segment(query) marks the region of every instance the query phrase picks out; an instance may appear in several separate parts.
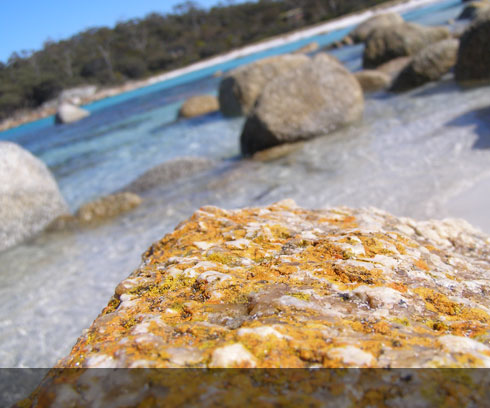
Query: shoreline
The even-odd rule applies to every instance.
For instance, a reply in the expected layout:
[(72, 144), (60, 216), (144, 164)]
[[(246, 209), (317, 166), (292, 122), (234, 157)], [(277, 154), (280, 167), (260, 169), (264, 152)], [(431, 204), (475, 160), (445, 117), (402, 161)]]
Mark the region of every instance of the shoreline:
[[(163, 82), (174, 78), (236, 59), (258, 52), (267, 50), (331, 31), (335, 31), (362, 22), (375, 15), (390, 12), (400, 13), (441, 1), (442, 0), (396, 0), (361, 11), (349, 14), (331, 20), (274, 37), (221, 54), (192, 64), (187, 66), (135, 81), (129, 81), (124, 84), (108, 88), (102, 88), (89, 98), (83, 99), (78, 106), (82, 107), (94, 102)], [(0, 122), (0, 133), (56, 114), (57, 107), (41, 107), (19, 112), (17, 117), (8, 118)]]

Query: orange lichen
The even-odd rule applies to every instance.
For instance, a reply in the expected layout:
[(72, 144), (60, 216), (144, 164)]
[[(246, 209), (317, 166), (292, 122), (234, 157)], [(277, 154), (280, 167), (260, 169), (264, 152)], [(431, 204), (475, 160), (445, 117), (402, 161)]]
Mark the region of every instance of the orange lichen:
[[(354, 346), (345, 353), (357, 353), (376, 367), (383, 357), (395, 366), (414, 365), (414, 359), (430, 361), (434, 353), (444, 353), (440, 361), (471, 365), (483, 364), (480, 357), (460, 361), (449, 352), (434, 349), (435, 340), (445, 333), (476, 338), (486, 333), (490, 320), (482, 305), (487, 301), (483, 293), (475, 292), (465, 296), (467, 304), (453, 301), (445, 283), (437, 280), (449, 270), (438, 271), (435, 263), (427, 264), (426, 250), (417, 251), (427, 243), (381, 228), (377, 231), (362, 228), (362, 219), (352, 210), (309, 211), (284, 205), (269, 206), (265, 211), (258, 209), (229, 211), (208, 207), (201, 209), (173, 232), (151, 246), (144, 256), (144, 263), (129, 279), (119, 285), (114, 296), (90, 330), (80, 338), (68, 358), (59, 363), (64, 367), (91, 366), (96, 355), (130, 366), (135, 361), (157, 367), (180, 366), (200, 367), (212, 365), (214, 351), (221, 347), (238, 343), (251, 354), (257, 367), (340, 367), (350, 365), (329, 350)], [(445, 250), (434, 247), (435, 256), (446, 256)], [(375, 401), (377, 397), (379, 390), (368, 395), (366, 401)], [(230, 365), (246, 366), (252, 364), (246, 359)], [(456, 296), (463, 297), (462, 289)]]

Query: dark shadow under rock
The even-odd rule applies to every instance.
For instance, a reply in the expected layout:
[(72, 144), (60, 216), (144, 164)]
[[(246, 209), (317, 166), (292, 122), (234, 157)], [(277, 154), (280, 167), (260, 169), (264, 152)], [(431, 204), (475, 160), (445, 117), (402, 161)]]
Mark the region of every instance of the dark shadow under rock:
[(478, 136), (478, 138), (475, 142), (473, 146), (474, 149), (490, 149), (490, 106), (467, 112), (460, 116), (447, 123), (448, 125), (453, 126), (459, 126), (463, 127), (475, 124), (475, 132)]

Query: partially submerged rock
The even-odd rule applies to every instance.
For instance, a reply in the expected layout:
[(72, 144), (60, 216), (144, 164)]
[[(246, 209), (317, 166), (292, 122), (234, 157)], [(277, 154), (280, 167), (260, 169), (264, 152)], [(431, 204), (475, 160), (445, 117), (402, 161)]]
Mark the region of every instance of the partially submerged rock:
[(381, 71), (375, 70), (364, 70), (354, 74), (355, 78), (357, 79), (365, 93), (369, 92), (373, 92), (383, 90), (389, 87), (391, 83), (391, 76)]
[(266, 58), (238, 68), (229, 72), (221, 81), (219, 91), (219, 100), (221, 112), (226, 116), (236, 116), (249, 114), (253, 108), (257, 99), (262, 92), (264, 87), (271, 81), (277, 77), (303, 65), (311, 60), (307, 56), (300, 54), (295, 55), (283, 55)]
[(363, 64), (364, 68), (375, 68), (380, 65), (393, 59), (404, 56), (412, 56), (431, 43), (437, 42), (450, 37), (450, 33), (448, 29), (444, 27), (427, 27), (412, 23), (402, 23), (376, 28), (366, 40), (365, 49), (363, 55)]
[(219, 109), (219, 103), (216, 97), (212, 95), (198, 95), (190, 98), (184, 102), (179, 111), (179, 117), (188, 118), (199, 116), (218, 111)]
[(490, 53), (489, 49), (490, 39), (490, 8), (481, 13), (478, 17), (463, 34), (460, 40), (460, 44), (455, 71), (456, 80), (463, 82), (471, 82), (490, 81)]
[(63, 124), (72, 123), (80, 120), (90, 115), (90, 112), (77, 106), (73, 105), (69, 103), (62, 103), (59, 108), (55, 116), (55, 124)]
[(375, 209), (354, 210), (345, 208), (312, 211), (299, 208), (289, 200), (268, 207), (228, 211), (213, 207), (202, 208), (146, 252), (141, 267), (118, 285), (110, 302), (86, 333), (81, 336), (70, 354), (58, 363), (58, 367), (390, 367), (490, 367), (490, 299), (488, 295), (490, 266), (489, 237), (458, 220), (422, 221), (395, 217)]
[(108, 195), (83, 205), (79, 209), (75, 215), (80, 223), (90, 223), (97, 222), (108, 219), (129, 211), (135, 208), (141, 204), (142, 200), (137, 194), (127, 192)]
[(281, 144), (294, 142), (328, 134), (341, 127), (359, 120), (362, 116), (364, 106), (363, 93), (359, 84), (352, 74), (339, 62), (334, 58), (326, 54), (319, 54), (311, 62), (277, 78), (266, 86), (257, 102), (256, 106), (248, 118), (244, 126), (241, 137), (241, 150), (244, 155), (250, 155), (258, 151)]
[(408, 90), (424, 84), (428, 82), (437, 80), (452, 69), (456, 62), (459, 44), (458, 39), (447, 39), (427, 46), (414, 56), (411, 62), (396, 78), (390, 90), (397, 92)]
[(403, 18), (399, 14), (395, 13), (386, 13), (378, 15), (372, 17), (360, 24), (354, 29), (350, 33), (349, 35), (355, 43), (364, 42), (372, 33), (377, 28), (390, 26), (394, 24), (400, 24), (404, 22)]
[(4, 250), (17, 244), (43, 230), (56, 217), (67, 212), (68, 209), (55, 180), (44, 163), (16, 144), (8, 142), (0, 142), (0, 251)]
[(138, 194), (144, 193), (150, 190), (176, 182), (180, 180), (211, 168), (217, 163), (213, 160), (201, 157), (182, 157), (167, 161), (149, 170), (128, 185), (122, 190)]
[(138, 207), (142, 202), (142, 198), (133, 193), (127, 192), (119, 192), (102, 197), (82, 205), (74, 215), (66, 213), (59, 216), (48, 225), (47, 231), (53, 232), (71, 230), (75, 230), (84, 227), (92, 227), (128, 212)]

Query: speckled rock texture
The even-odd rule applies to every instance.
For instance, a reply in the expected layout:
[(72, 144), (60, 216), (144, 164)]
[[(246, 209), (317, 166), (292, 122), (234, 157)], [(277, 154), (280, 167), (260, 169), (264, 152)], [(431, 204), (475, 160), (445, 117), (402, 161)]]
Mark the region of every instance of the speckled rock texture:
[(396, 92), (408, 90), (422, 85), (428, 82), (437, 80), (450, 71), (456, 63), (459, 45), (458, 39), (447, 39), (427, 46), (414, 56), (410, 64), (397, 76), (392, 85), (391, 90)]
[(313, 211), (300, 208), (287, 199), (269, 207), (230, 211), (206, 206), (146, 251), (140, 268), (118, 285), (110, 302), (93, 324), (80, 338), (70, 354), (58, 363), (59, 367), (344, 367), (490, 367), (490, 305), (489, 290), (490, 268), (490, 238), (461, 220), (423, 221), (394, 217), (380, 210), (339, 208)]
[(44, 163), (16, 144), (9, 142), (0, 142), (0, 251), (4, 250), (17, 244), (41, 231), (54, 219), (60, 215), (68, 212), (68, 208), (61, 194), (54, 178)]
[(216, 97), (212, 95), (197, 95), (190, 98), (184, 102), (179, 111), (179, 117), (186, 118), (190, 118), (205, 115), (219, 110), (219, 103)]
[[(490, 380), (485, 370), (465, 370), (466, 367), (490, 367), (490, 305), (489, 290), (490, 268), (490, 238), (461, 220), (425, 221), (394, 217), (380, 210), (339, 208), (311, 211), (299, 207), (289, 199), (270, 206), (231, 211), (205, 206), (145, 252), (141, 266), (117, 286), (114, 296), (90, 328), (79, 339), (69, 356), (61, 360), (29, 398), (20, 402), (17, 406), (114, 406), (245, 406), (253, 402), (262, 406), (380, 406), (393, 407), (478, 406), (489, 398)], [(334, 370), (266, 370), (279, 367), (330, 368)], [(120, 368), (155, 368), (151, 370), (84, 370), (99, 367)], [(206, 370), (206, 368), (261, 368), (265, 370)], [(187, 367), (195, 370), (155, 370), (166, 367)], [(364, 370), (344, 370), (348, 367), (371, 367)], [(418, 367), (434, 367), (440, 370), (414, 370)]]
[(376, 28), (366, 40), (363, 56), (363, 64), (364, 68), (375, 68), (384, 63), (396, 58), (406, 56), (412, 56), (431, 43), (437, 42), (450, 37), (450, 33), (448, 29), (444, 27), (428, 27), (412, 23), (402, 23)]
[(461, 82), (478, 82), (482, 81), (486, 82), (490, 81), (490, 7), (479, 14), (475, 21), (467, 28), (461, 37), (456, 66), (455, 67), (455, 75), (457, 80)]
[(283, 55), (266, 58), (230, 71), (221, 81), (219, 91), (219, 97), (220, 109), (223, 115), (230, 117), (249, 114), (253, 108), (257, 99), (260, 95), (267, 84), (273, 79), (305, 64), (311, 60), (305, 55), (297, 54), (295, 55)]
[(240, 138), (241, 150), (244, 155), (251, 155), (255, 152), (285, 143), (291, 143), (328, 134), (342, 127), (357, 121), (362, 117), (364, 106), (363, 93), (358, 81), (354, 77), (339, 61), (325, 53), (320, 53), (314, 57), (312, 61), (273, 80), (263, 90), (252, 113), (247, 118)]
[(383, 14), (377, 15), (370, 18), (364, 22), (358, 25), (355, 29), (351, 31), (349, 35), (355, 43), (367, 41), (366, 40), (369, 36), (376, 28), (389, 26), (395, 24), (400, 24), (404, 22), (403, 18), (399, 14), (393, 13), (387, 13)]

